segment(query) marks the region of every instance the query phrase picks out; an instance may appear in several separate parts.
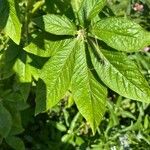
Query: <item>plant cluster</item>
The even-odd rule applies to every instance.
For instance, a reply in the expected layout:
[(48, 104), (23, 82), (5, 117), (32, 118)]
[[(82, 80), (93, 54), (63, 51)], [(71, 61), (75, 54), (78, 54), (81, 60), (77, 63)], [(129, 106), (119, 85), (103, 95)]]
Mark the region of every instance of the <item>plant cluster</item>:
[[(144, 103), (150, 103), (150, 98), (149, 75), (144, 73), (147, 79), (145, 79), (140, 67), (144, 65), (139, 58), (150, 57), (136, 53), (150, 45), (150, 34), (148, 25), (145, 18), (137, 21), (137, 23), (127, 16), (130, 15), (133, 19), (144, 11), (144, 3), (149, 10), (149, 0), (142, 1), (142, 4), (126, 1), (122, 2), (118, 0), (111, 1), (103, 0), (64, 0), (60, 1), (54, 0), (49, 1), (47, 0), (32, 1), (20, 0), (0, 0), (0, 30), (1, 32), (0, 61), (0, 137), (2, 145), (5, 142), (13, 148), (21, 150), (25, 149), (22, 139), (17, 136), (24, 131), (23, 126), (27, 127), (28, 121), (34, 120), (33, 115), (37, 115), (41, 113), (47, 112), (46, 121), (52, 117), (52, 121), (46, 123), (46, 126), (41, 120), (41, 126), (43, 134), (43, 139), (48, 137), (46, 131), (51, 128), (51, 131), (57, 129), (62, 132), (67, 132), (67, 134), (56, 137), (51, 137), (58, 139), (62, 136), (62, 141), (73, 145), (84, 146), (84, 140), (79, 135), (88, 133), (91, 127), (92, 133), (99, 135), (101, 132), (104, 136), (100, 138), (99, 144), (91, 143), (98, 148), (106, 147), (108, 149), (110, 145), (114, 145), (116, 138), (120, 137), (120, 143), (123, 143), (121, 137), (126, 141), (125, 137), (122, 133), (129, 131), (129, 135), (140, 128), (143, 133), (138, 133), (139, 139), (143, 139), (146, 143), (150, 144), (149, 140), (145, 136), (150, 133), (147, 130), (149, 126), (148, 121), (148, 115), (143, 115), (147, 110), (149, 105)], [(126, 127), (118, 133), (116, 127), (119, 123), (119, 116), (134, 120), (134, 125), (132, 124), (128, 127)], [(56, 116), (48, 115), (48, 111), (52, 111), (56, 109), (56, 105), (63, 100), (67, 106), (61, 106), (62, 110), (59, 108), (54, 114), (58, 114), (59, 119), (55, 122)], [(75, 112), (68, 111), (67, 108), (75, 104), (79, 112), (75, 114), (76, 108), (72, 108)], [(123, 102), (127, 105), (129, 110), (133, 111), (134, 115), (123, 108)], [(130, 99), (140, 101), (140, 102), (130, 104)], [(137, 112), (135, 107), (139, 108), (139, 114), (137, 118)], [(115, 99), (116, 104), (113, 104), (110, 99)], [(49, 149), (52, 147), (52, 143), (47, 144)], [(118, 98), (112, 96), (117, 94), (121, 96)], [(119, 14), (116, 9), (120, 7), (121, 7)], [(107, 124), (107, 128), (103, 128), (103, 124)], [(129, 15), (133, 10), (137, 12)], [(59, 113), (63, 113), (62, 120)], [(75, 115), (72, 121), (68, 120)], [(110, 134), (112, 139), (109, 139), (108, 134)], [(34, 108), (30, 113), (30, 107)], [(99, 126), (105, 130), (99, 130)], [(129, 11), (128, 7), (134, 9)], [(150, 66), (146, 66), (147, 71)], [(127, 143), (126, 147), (131, 147)], [(108, 122), (108, 116), (111, 118)], [(60, 143), (58, 150), (62, 145)], [(143, 116), (144, 116), (144, 126), (143, 123)], [(109, 130), (114, 127), (113, 131)], [(140, 106), (141, 102), (145, 102)], [(81, 126), (80, 122), (84, 123)], [(30, 139), (25, 138), (25, 141)], [(143, 126), (145, 130), (142, 130)], [(131, 141), (133, 140), (131, 135)], [(86, 123), (83, 118), (87, 121)]]

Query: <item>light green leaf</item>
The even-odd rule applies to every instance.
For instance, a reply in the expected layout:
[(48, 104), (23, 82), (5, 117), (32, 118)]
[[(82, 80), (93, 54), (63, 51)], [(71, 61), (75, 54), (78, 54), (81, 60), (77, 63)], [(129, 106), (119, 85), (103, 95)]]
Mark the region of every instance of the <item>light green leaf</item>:
[(81, 7), (84, 0), (71, 0), (71, 4), (74, 11), (75, 12), (77, 13)]
[(106, 0), (84, 0), (84, 4), (82, 5), (84, 5), (84, 9), (86, 16), (87, 19), (89, 20), (93, 19), (96, 15), (98, 15), (101, 10), (102, 10), (106, 3)]
[(25, 83), (31, 82), (31, 78), (30, 67), (27, 61), (28, 57), (27, 59), (27, 54), (22, 50), (20, 49), (21, 52), (20, 53), (16, 62), (14, 66), (14, 69), (17, 74), (19, 78), (20, 82)]
[(94, 67), (96, 70), (98, 74), (101, 79), (109, 88), (123, 96), (134, 100), (138, 100), (144, 102), (150, 102), (150, 88), (147, 83), (142, 74), (139, 70), (135, 63), (128, 59), (126, 55), (124, 53), (113, 51), (108, 51), (100, 49), (97, 47), (96, 46), (94, 51), (97, 49), (98, 56), (97, 54), (93, 55), (92, 53), (92, 60)]
[(6, 34), (17, 44), (19, 45), (21, 37), (21, 28), (22, 26), (18, 18), (16, 8), (15, 9), (16, 5), (16, 2), (13, 0), (8, 0), (9, 4), (9, 14), (7, 22), (4, 31), (5, 29)]
[(78, 14), (77, 16), (79, 20), (81, 26), (84, 26), (87, 20), (88, 21), (89, 21), (98, 15), (101, 10), (102, 10), (106, 3), (106, 0), (82, 0), (84, 1), (80, 4), (82, 4), (77, 14)]
[(36, 114), (49, 109), (53, 106), (56, 105), (65, 94), (69, 87), (71, 78), (73, 73), (74, 61), (74, 53), (76, 46), (76, 40), (68, 39), (65, 41), (64, 41), (66, 44), (66, 46), (62, 47), (57, 51), (55, 55), (50, 58), (49, 60), (44, 66), (41, 71), (40, 79), (37, 86), (36, 106)]
[(110, 18), (104, 19), (96, 23), (95, 24), (95, 25), (90, 28), (92, 28), (91, 30), (92, 34), (96, 36), (99, 39), (103, 41), (111, 47), (117, 50), (122, 51), (132, 52), (133, 51), (137, 51), (141, 49), (150, 44), (150, 33), (146, 31), (139, 25), (127, 19), (123, 18), (117, 18), (114, 17)]
[(80, 40), (78, 49), (76, 49), (75, 64), (74, 74), (72, 80), (72, 92), (74, 100), (78, 108), (80, 113), (82, 114), (89, 123), (91, 126), (93, 133), (95, 133), (97, 127), (102, 119), (103, 115), (105, 111), (105, 106), (107, 94), (106, 88), (98, 82), (92, 74), (89, 68), (88, 68), (86, 55), (84, 43), (85, 42), (81, 41)]
[(28, 61), (29, 59), (29, 58), (26, 53), (26, 52), (21, 49), (20, 50), (20, 55), (19, 53), (18, 58), (15, 63), (14, 68), (16, 74), (19, 81), (18, 80), (19, 84), (20, 87), (19, 88), (22, 95), (25, 101), (27, 100), (30, 90), (30, 86), (31, 86), (30, 84), (32, 80), (32, 73), (31, 66), (30, 66)]
[(26, 52), (21, 49), (20, 48), (20, 53), (16, 62), (14, 66), (14, 69), (16, 73), (18, 76), (20, 82), (23, 83), (30, 83), (32, 80), (32, 72), (30, 64), (31, 59), (29, 57)]
[(76, 33), (76, 27), (67, 17), (63, 16), (56, 15), (52, 14), (47, 14), (49, 15), (46, 15), (42, 17), (36, 18), (33, 20), (36, 24), (37, 26), (46, 31), (53, 34), (58, 35), (75, 35)]
[(24, 50), (35, 55), (43, 57), (49, 57), (54, 55), (59, 49), (63, 47), (67, 44), (65, 40), (62, 39), (57, 36), (45, 33), (42, 33), (37, 36), (37, 37), (33, 39), (29, 45), (24, 48)]
[(25, 150), (25, 147), (23, 141), (19, 138), (14, 136), (10, 136), (6, 138), (6, 140), (7, 144), (11, 146), (13, 149), (18, 150)]
[(4, 107), (2, 103), (0, 101), (0, 135), (5, 138), (5, 136), (6, 138), (9, 133), (11, 129), (12, 123), (12, 118), (8, 110)]
[(144, 126), (143, 124), (144, 128), (144, 129), (148, 129), (149, 125), (149, 118), (148, 114), (147, 114), (144, 119)]

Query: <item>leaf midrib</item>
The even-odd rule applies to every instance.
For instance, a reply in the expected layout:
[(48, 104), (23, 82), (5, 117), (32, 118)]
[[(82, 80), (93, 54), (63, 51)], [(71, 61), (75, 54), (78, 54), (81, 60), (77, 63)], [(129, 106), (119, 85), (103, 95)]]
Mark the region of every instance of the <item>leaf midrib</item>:
[[(52, 87), (51, 91), (55, 91), (56, 85), (57, 84), (58, 80), (58, 79), (62, 73), (62, 69), (63, 71), (65, 67), (68, 61), (68, 60), (72, 54), (75, 46), (76, 44), (76, 42), (75, 42), (73, 47), (71, 51), (70, 52), (70, 53), (66, 59), (65, 58), (65, 63), (64, 64), (59, 72), (59, 74), (57, 74), (57, 78), (55, 78), (55, 83), (54, 84), (55, 86)], [(48, 98), (49, 96), (49, 95), (52, 93), (48, 94)]]
[[(70, 20), (67, 20), (69, 24), (68, 24), (63, 20), (62, 19), (63, 23), (65, 23), (66, 26), (65, 27), (63, 26), (62, 25), (62, 23), (57, 20), (54, 21), (58, 23), (57, 24), (53, 22), (52, 21), (53, 25), (49, 25), (51, 29), (52, 28), (54, 28), (51, 26), (54, 26), (58, 28), (59, 28), (63, 29), (61, 28), (63, 27), (65, 31), (66, 29), (67, 33), (69, 31), (69, 32), (73, 32), (73, 30), (71, 30), (70, 26), (70, 24), (72, 28), (73, 27), (74, 28), (73, 24), (70, 22), (68, 21)], [(50, 18), (49, 20), (46, 16), (45, 18), (49, 23), (50, 20)], [(51, 19), (53, 19), (52, 17)], [(50, 22), (50, 24), (51, 24), (51, 23)], [(60, 24), (60, 25), (59, 26), (59, 24)], [(68, 31), (67, 31), (67, 30), (68, 30)]]
[[(145, 93), (137, 86), (131, 81), (120, 72), (120, 70), (119, 70), (112, 64), (111, 64), (108, 59), (104, 56), (106, 58), (107, 62), (109, 62), (109, 63), (120, 75), (128, 81), (129, 81), (129, 83), (137, 89), (140, 90), (145, 96)], [(139, 97), (139, 96), (138, 95), (138, 97)]]
[[(123, 34), (115, 31), (114, 33), (114, 31), (106, 30), (100, 30), (104, 33), (110, 33), (111, 35), (115, 33), (115, 35), (123, 36), (126, 37), (130, 37), (135, 39), (138, 38), (132, 35), (123, 33)], [(99, 37), (101, 37), (100, 35)]]
[(94, 98), (93, 99), (93, 94), (91, 93), (93, 93), (91, 89), (91, 85), (89, 71), (87, 66), (88, 66), (86, 57), (85, 48), (84, 50), (84, 55), (86, 66), (87, 77), (88, 85), (87, 83), (88, 87), (88, 93), (90, 94), (88, 94), (90, 97), (90, 102), (92, 106), (92, 119), (94, 122), (93, 123), (94, 129), (96, 125), (96, 121), (94, 117), (95, 116), (94, 113), (94, 108), (93, 110), (94, 107), (92, 101)]
[[(135, 88), (139, 90), (145, 95), (145, 93), (137, 86), (131, 81), (126, 77), (114, 65), (110, 63), (110, 61), (106, 57), (99, 49), (97, 51), (99, 55), (102, 55), (104, 59), (110, 64), (110, 66), (112, 66), (122, 77), (125, 78), (126, 80), (129, 81), (129, 83), (131, 83), (133, 87), (134, 86)], [(98, 51), (99, 50), (99, 51)], [(100, 52), (99, 51), (100, 51)], [(138, 97), (139, 97), (139, 96)]]

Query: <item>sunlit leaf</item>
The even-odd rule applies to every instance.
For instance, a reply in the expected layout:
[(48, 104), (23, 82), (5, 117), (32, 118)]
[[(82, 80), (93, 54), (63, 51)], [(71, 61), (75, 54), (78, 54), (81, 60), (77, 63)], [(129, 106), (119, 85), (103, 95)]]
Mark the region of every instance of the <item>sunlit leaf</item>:
[(124, 51), (128, 52), (137, 51), (141, 49), (150, 44), (150, 33), (146, 31), (139, 25), (127, 19), (123, 18), (117, 18), (114, 17), (110, 18), (104, 19), (96, 23), (95, 24), (95, 25), (90, 28), (92, 28), (91, 30), (92, 34), (96, 36), (99, 39), (103, 41), (111, 47), (115, 49), (120, 51)]
[(102, 119), (103, 115), (105, 111), (105, 104), (107, 95), (107, 91), (105, 87), (99, 82), (98, 82), (92, 74), (89, 68), (88, 67), (86, 53), (86, 51), (83, 40), (79, 42), (80, 48), (79, 46), (77, 50), (76, 48), (75, 65), (74, 74), (72, 80), (72, 91), (73, 97), (78, 108), (80, 113), (82, 114), (89, 123), (91, 126), (93, 132), (94, 134), (99, 124)]

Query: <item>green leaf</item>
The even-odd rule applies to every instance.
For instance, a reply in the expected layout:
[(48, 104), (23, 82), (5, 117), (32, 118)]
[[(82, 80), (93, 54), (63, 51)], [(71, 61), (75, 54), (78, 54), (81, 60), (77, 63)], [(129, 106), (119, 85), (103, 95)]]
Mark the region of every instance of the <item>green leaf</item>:
[(72, 78), (72, 91), (73, 97), (78, 108), (80, 113), (82, 114), (89, 123), (91, 126), (93, 133), (95, 133), (97, 127), (102, 119), (103, 115), (105, 111), (105, 106), (107, 94), (106, 88), (97, 81), (90, 71), (90, 69), (88, 68), (86, 55), (84, 43), (85, 42), (81, 41), (80, 40), (78, 49), (76, 49), (75, 64), (74, 74)]
[(41, 71), (40, 79), (37, 86), (36, 106), (36, 114), (49, 109), (53, 106), (56, 105), (65, 94), (69, 87), (71, 78), (73, 73), (74, 59), (74, 53), (76, 46), (76, 40), (68, 39), (64, 41), (66, 44), (65, 46), (60, 48), (56, 53), (56, 54), (49, 59), (49, 60), (44, 66)]
[(8, 47), (4, 52), (1, 58), (0, 59), (0, 80), (2, 80), (8, 78), (13, 75), (14, 71), (13, 70), (13, 66), (15, 62), (18, 55), (19, 51), (16, 47), (16, 43), (15, 45), (14, 42), (10, 42)]
[[(16, 89), (14, 90), (7, 91), (4, 89), (5, 90), (0, 90), (0, 94), (3, 101), (5, 105), (6, 107), (6, 105), (10, 105), (13, 110), (21, 111), (28, 108), (29, 106), (24, 100), (22, 96), (19, 92), (20, 91), (16, 91)], [(16, 88), (16, 85), (14, 85), (15, 87)], [(8, 109), (9, 111), (11, 110), (9, 109)]]
[(92, 28), (91, 30), (92, 34), (96, 36), (99, 39), (103, 41), (111, 47), (120, 51), (126, 51), (128, 52), (137, 51), (143, 48), (149, 44), (150, 44), (150, 33), (145, 31), (141, 26), (127, 19), (123, 18), (118, 18), (112, 17), (114, 18), (110, 18), (104, 19), (98, 22), (93, 26), (90, 28)]
[(5, 29), (6, 34), (17, 44), (19, 45), (21, 37), (21, 28), (22, 26), (18, 18), (17, 13), (18, 9), (17, 12), (15, 7), (19, 4), (16, 5), (16, 2), (13, 0), (8, 0), (9, 4), (9, 15), (4, 31)]
[(86, 26), (86, 23), (98, 15), (101, 10), (102, 10), (106, 3), (106, 0), (83, 0), (83, 3), (82, 1), (81, 6), (77, 14), (77, 16), (81, 26)]
[(63, 16), (56, 15), (52, 14), (47, 14), (49, 15), (46, 15), (42, 17), (36, 18), (33, 20), (36, 24), (37, 26), (46, 31), (53, 34), (58, 35), (75, 35), (76, 33), (76, 27), (67, 17)]
[[(124, 53), (113, 51), (108, 51), (100, 49), (97, 47), (95, 47), (95, 49), (92, 53), (92, 60), (94, 67), (102, 81), (111, 89), (121, 95), (128, 98), (141, 101), (144, 102), (150, 102), (150, 88), (147, 82), (144, 78), (142, 74), (139, 70), (135, 63), (128, 59), (126, 55)], [(98, 54), (95, 54), (93, 53), (96, 49)]]
[(5, 26), (9, 15), (9, 5), (7, 0), (0, 0), (0, 21), (1, 19), (0, 24), (0, 33), (1, 31)]
[(3, 100), (3, 104), (7, 110), (8, 110), (12, 117), (11, 120), (12, 123), (10, 133), (9, 131), (9, 136), (12, 135), (14, 135), (22, 133), (24, 130), (22, 126), (22, 123), (20, 111), (18, 111), (18, 109), (16, 105), (17, 105), (17, 101), (16, 103), (11, 103), (13, 102), (9, 101), (11, 99), (4, 98)]
[(57, 36), (46, 33), (42, 33), (37, 36), (37, 37), (33, 39), (29, 45), (24, 48), (24, 50), (32, 54), (42, 57), (49, 57), (54, 55), (60, 48), (65, 46), (66, 45), (65, 40), (62, 39)]
[(86, 18), (89, 20), (93, 19), (96, 15), (98, 15), (101, 10), (102, 10), (106, 3), (106, 0), (84, 0), (84, 5), (83, 3), (84, 7), (84, 11), (86, 15)]
[(71, 0), (71, 4), (74, 11), (75, 12), (77, 13), (81, 7), (84, 0)]
[(20, 84), (19, 85), (20, 91), (25, 101), (27, 100), (30, 90), (30, 86), (31, 86), (30, 84), (32, 80), (32, 71), (28, 61), (29, 59), (29, 58), (26, 53), (26, 52), (21, 49), (20, 50), (20, 55), (19, 53), (18, 58), (15, 63), (14, 68), (15, 71)]
[(147, 114), (144, 119), (144, 126), (143, 124), (144, 128), (144, 129), (148, 129), (149, 125), (149, 116)]
[(12, 118), (8, 110), (3, 106), (1, 102), (0, 103), (0, 135), (5, 138), (5, 136), (6, 138), (9, 133), (11, 129), (12, 123)]
[(30, 72), (31, 72), (34, 79), (38, 80), (41, 69), (42, 68), (44, 64), (49, 58), (50, 57), (54, 56), (57, 51), (63, 47), (65, 47), (67, 43), (68, 44), (67, 40), (65, 40), (60, 36), (53, 35), (45, 32), (40, 34), (32, 40), (30, 44), (23, 49), (27, 52), (28, 52), (29, 57), (31, 58), (30, 63)]
[(13, 115), (12, 119), (13, 125), (12, 123), (12, 128), (9, 134), (10, 135), (16, 135), (22, 133), (24, 130), (23, 126), (22, 128), (22, 123), (21, 116), (20, 112), (16, 111), (17, 112), (11, 112), (12, 116)]
[(27, 63), (27, 57), (26, 53), (22, 50), (20, 49), (21, 52), (20, 53), (18, 56), (18, 58), (14, 66), (14, 69), (17, 74), (19, 78), (20, 82), (27, 83), (25, 82), (30, 82), (31, 80), (30, 69), (28, 64)]
[(14, 136), (10, 136), (6, 138), (6, 140), (7, 144), (11, 146), (13, 149), (18, 150), (25, 150), (25, 147), (23, 141), (19, 138)]

